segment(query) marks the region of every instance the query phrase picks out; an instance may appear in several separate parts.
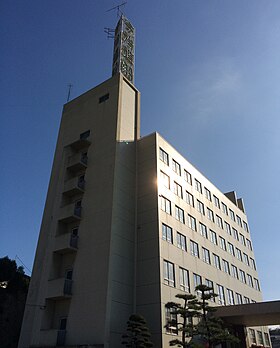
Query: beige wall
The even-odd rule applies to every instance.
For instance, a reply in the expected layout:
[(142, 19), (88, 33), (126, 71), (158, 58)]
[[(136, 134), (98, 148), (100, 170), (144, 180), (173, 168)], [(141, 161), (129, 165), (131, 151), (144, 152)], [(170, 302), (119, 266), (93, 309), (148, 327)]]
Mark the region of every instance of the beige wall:
[[(26, 306), (19, 347), (34, 345), (55, 344), (56, 338), (54, 331), (59, 328), (59, 318), (67, 316), (67, 328), (66, 345), (103, 343), (105, 347), (113, 346), (112, 341), (123, 332), (129, 315), (133, 312), (133, 288), (134, 280), (133, 275), (134, 267), (133, 250), (135, 231), (135, 192), (136, 188), (135, 175), (136, 166), (135, 157), (135, 138), (139, 133), (139, 92), (121, 76), (117, 75), (65, 105), (63, 112), (45, 210), (38, 244), (31, 283), (27, 303), (47, 305), (45, 311), (35, 306)], [(78, 250), (60, 251), (56, 249), (58, 235), (69, 232), (74, 226), (79, 226), (79, 239)], [(85, 192), (68, 196), (63, 194), (65, 183), (68, 179), (78, 178), (79, 174), (85, 174)], [(63, 277), (68, 267), (73, 268), (73, 281), (72, 296), (64, 297), (58, 281), (56, 286), (50, 279)], [(80, 221), (65, 223), (58, 223), (62, 213), (67, 207), (67, 213), (73, 209), (72, 203), (82, 198), (82, 217)], [(85, 150), (88, 154), (88, 167), (71, 173), (67, 168), (69, 157), (80, 155)], [(91, 143), (88, 148), (75, 150), (69, 145), (79, 139), (79, 135), (87, 130), (91, 131), (89, 139)], [(109, 93), (109, 99), (100, 103), (99, 98)], [(52, 294), (57, 292), (58, 296), (46, 299), (50, 292), (52, 286)], [(114, 347), (121, 346), (116, 343)]]

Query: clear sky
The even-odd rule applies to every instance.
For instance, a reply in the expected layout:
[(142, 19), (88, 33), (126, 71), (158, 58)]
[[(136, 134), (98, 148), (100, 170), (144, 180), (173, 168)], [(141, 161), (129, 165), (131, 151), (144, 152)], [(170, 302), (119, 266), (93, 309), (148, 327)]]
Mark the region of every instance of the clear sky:
[[(129, 0), (124, 11), (136, 28), (136, 86), (141, 92), (141, 134), (145, 135), (156, 130), (216, 185), (223, 192), (236, 190), (239, 197), (244, 197), (264, 297), (264, 300), (280, 299), (280, 234), (279, 225), (280, 191), (279, 187), (280, 167), (279, 155), (280, 145), (280, 0), (151, 0)], [(1, 224), (0, 257), (7, 255), (11, 258), (19, 257), (28, 268), (32, 267), (52, 163), (62, 108), (67, 99), (67, 86), (70, 81), (73, 85), (71, 98), (75, 97), (109, 78), (111, 73), (113, 41), (106, 39), (103, 27), (115, 27), (117, 20), (116, 13), (105, 11), (123, 1), (103, 0), (15, 0), (0, 2), (1, 52), (0, 58), (1, 172)]]

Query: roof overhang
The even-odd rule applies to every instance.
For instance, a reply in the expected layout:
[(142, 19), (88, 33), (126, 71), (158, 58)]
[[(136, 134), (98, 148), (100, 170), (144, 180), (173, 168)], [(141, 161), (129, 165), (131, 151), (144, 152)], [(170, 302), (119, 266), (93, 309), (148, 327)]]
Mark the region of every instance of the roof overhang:
[(237, 305), (226, 306), (216, 307), (217, 311), (213, 313), (215, 316), (220, 317), (226, 322), (234, 325), (255, 326), (278, 325), (280, 324), (280, 301), (269, 301), (271, 302), (249, 303), (251, 304)]

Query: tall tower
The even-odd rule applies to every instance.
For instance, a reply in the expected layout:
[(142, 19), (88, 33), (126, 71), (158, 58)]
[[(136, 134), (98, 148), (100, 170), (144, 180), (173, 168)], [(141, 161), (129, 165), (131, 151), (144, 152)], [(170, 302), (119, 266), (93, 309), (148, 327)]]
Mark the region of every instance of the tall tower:
[[(134, 256), (136, 227), (135, 223), (136, 181), (136, 142), (139, 137), (139, 93), (132, 83), (133, 79), (129, 72), (129, 80), (115, 68), (112, 78), (64, 105), (53, 165), (27, 302), (19, 345), (20, 348), (34, 346), (79, 345), (88, 344), (95, 347), (118, 347), (128, 317), (135, 310), (135, 299)], [(116, 29), (121, 39), (117, 38), (123, 53), (122, 38), (128, 39), (126, 32), (129, 22), (122, 16)], [(120, 67), (122, 72), (126, 62), (121, 53)]]

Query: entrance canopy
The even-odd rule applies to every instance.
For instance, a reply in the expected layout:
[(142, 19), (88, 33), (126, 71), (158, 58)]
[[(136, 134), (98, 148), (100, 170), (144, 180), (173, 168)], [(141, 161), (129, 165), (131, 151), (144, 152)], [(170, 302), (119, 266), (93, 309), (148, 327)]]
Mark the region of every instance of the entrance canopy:
[(214, 314), (215, 316), (220, 317), (226, 322), (236, 325), (253, 326), (280, 325), (280, 301), (270, 301), (268, 302), (264, 302), (247, 304), (216, 307), (218, 309)]

